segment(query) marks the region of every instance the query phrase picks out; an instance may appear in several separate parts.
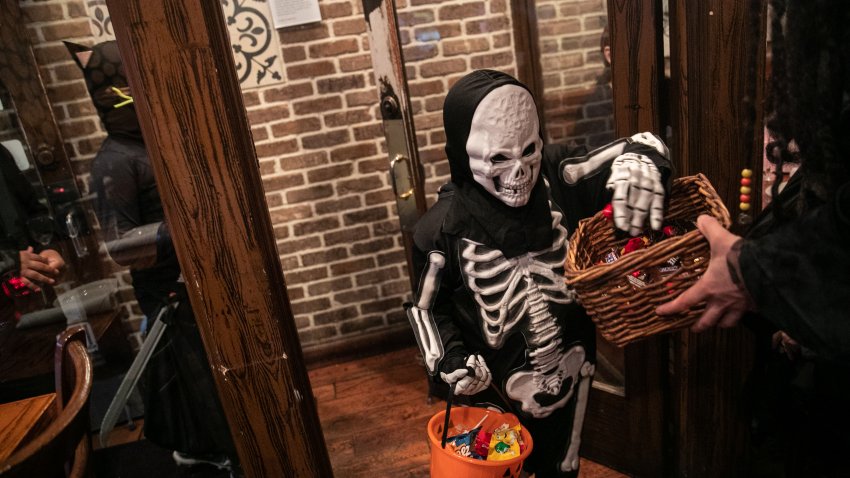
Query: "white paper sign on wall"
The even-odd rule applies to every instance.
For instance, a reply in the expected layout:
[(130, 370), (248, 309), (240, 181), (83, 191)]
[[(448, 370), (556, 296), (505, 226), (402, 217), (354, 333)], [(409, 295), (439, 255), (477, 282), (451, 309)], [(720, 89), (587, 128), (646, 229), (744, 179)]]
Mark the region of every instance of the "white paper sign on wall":
[(322, 21), (318, 0), (270, 0), (269, 3), (275, 28), (284, 28)]

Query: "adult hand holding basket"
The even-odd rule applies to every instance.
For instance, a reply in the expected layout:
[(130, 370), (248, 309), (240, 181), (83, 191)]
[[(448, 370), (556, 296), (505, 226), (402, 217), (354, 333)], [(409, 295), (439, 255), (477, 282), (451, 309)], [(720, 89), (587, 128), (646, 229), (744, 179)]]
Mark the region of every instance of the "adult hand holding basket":
[[(565, 270), (566, 282), (575, 289), (582, 304), (605, 339), (619, 346), (660, 333), (687, 327), (700, 317), (704, 308), (704, 303), (678, 315), (658, 316), (655, 311), (656, 307), (673, 299), (695, 283), (708, 266), (711, 251), (708, 242), (697, 229), (664, 240), (628, 254), (611, 263), (598, 263), (607, 251), (620, 245), (625, 240), (619, 239), (609, 219), (602, 212), (581, 221), (571, 239)], [(728, 211), (705, 176), (700, 174), (674, 180), (670, 193), (670, 201), (665, 221), (695, 221), (700, 214), (712, 215), (723, 227), (728, 228), (731, 223)], [(634, 287), (627, 277), (638, 271), (656, 270), (672, 258), (678, 258), (679, 267), (673, 274), (654, 277), (642, 287)]]

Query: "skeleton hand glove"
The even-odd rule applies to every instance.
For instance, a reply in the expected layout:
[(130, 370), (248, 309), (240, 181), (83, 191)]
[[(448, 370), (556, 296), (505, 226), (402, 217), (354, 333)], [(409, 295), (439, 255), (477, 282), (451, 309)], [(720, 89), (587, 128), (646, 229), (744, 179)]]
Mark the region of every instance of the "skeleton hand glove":
[(642, 232), (648, 214), (651, 227), (656, 230), (661, 228), (663, 217), (664, 189), (661, 179), (661, 175), (657, 167), (647, 156), (633, 153), (625, 153), (616, 158), (611, 167), (611, 174), (606, 184), (606, 188), (613, 191), (612, 203), (615, 225), (619, 229), (629, 232), (634, 237)]
[(462, 357), (457, 355), (453, 356), (448, 356), (444, 361), (441, 367), (441, 377), (446, 383), (451, 384), (456, 383), (455, 390), (455, 394), (464, 395), (473, 395), (483, 390), (489, 386), (491, 382), (491, 374), (483, 358), (480, 355), (475, 354)]

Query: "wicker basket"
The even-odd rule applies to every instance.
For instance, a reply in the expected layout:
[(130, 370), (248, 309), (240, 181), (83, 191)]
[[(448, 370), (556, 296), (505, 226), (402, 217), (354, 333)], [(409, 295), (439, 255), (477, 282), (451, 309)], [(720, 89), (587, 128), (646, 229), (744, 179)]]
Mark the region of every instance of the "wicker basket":
[[(602, 336), (618, 346), (664, 332), (687, 327), (702, 314), (704, 303), (680, 315), (658, 317), (654, 311), (656, 307), (673, 299), (695, 283), (707, 266), (710, 255), (709, 244), (698, 230), (694, 229), (682, 235), (669, 238), (643, 249), (632, 252), (611, 263), (596, 264), (606, 251), (621, 247), (627, 239), (616, 239), (612, 223), (600, 212), (590, 218), (581, 221), (572, 237), (565, 267), (566, 282), (575, 289), (582, 304), (595, 323)], [(676, 179), (671, 188), (669, 206), (665, 220), (694, 221), (701, 214), (713, 215), (726, 229), (731, 223), (728, 211), (705, 176), (699, 175)], [(672, 257), (678, 257), (681, 262), (679, 269), (670, 276), (651, 278), (644, 288), (634, 288), (629, 281), (627, 276), (635, 271), (656, 269)]]

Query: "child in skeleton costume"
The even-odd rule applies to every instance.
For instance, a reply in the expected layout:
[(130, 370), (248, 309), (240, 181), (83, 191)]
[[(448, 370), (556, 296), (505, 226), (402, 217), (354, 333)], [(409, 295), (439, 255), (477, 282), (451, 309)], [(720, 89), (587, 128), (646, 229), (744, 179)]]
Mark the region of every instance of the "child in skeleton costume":
[(168, 301), (176, 299), (180, 305), (163, 319), (168, 325), (146, 368), (144, 377), (145, 433), (147, 438), (158, 445), (174, 451), (174, 457), (178, 464), (208, 463), (222, 468), (231, 466), (230, 459), (236, 457), (233, 442), (214, 386), (214, 382), (183, 281), (150, 162), (116, 41), (109, 41), (91, 47), (65, 42), (74, 60), (83, 71), (89, 93), (108, 134), (91, 165), (92, 190), (97, 196), (97, 211), (110, 257), (118, 264), (129, 267), (135, 295), (142, 311), (149, 320), (148, 327)]
[(665, 188), (670, 169), (664, 144), (650, 133), (615, 142), (582, 157), (585, 151), (543, 146), (535, 104), (530, 92), (514, 78), (496, 71), (479, 70), (460, 79), (445, 98), (444, 121), (452, 182), (442, 187), (438, 201), (416, 225), (414, 259), (420, 280), (414, 304), (407, 310), (431, 377), (453, 385), (463, 403), (495, 407), (515, 413), (534, 438), (534, 451), (525, 464), (526, 471), (536, 473), (536, 478), (576, 476), (581, 428), (595, 365), (595, 331), (592, 323), (563, 282), (563, 267), (567, 249), (568, 227), (603, 208), (610, 201), (614, 206), (616, 227), (640, 234), (648, 216), (654, 229), (660, 228)]

